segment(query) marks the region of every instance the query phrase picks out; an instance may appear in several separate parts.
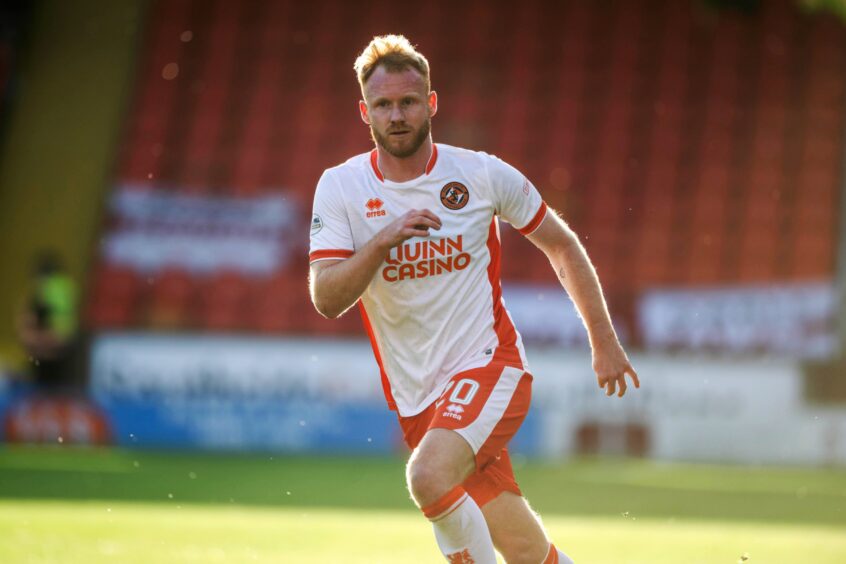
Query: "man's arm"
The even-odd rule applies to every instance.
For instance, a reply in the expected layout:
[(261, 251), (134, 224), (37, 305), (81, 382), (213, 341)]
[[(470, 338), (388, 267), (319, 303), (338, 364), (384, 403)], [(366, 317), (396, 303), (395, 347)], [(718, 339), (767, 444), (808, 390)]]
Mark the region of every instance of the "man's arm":
[(411, 237), (428, 237), (430, 229), (440, 230), (441, 220), (429, 209), (409, 211), (380, 231), (350, 258), (342, 260), (327, 260), (315, 262), (311, 265), (310, 280), (310, 293), (313, 304), (320, 314), (328, 318), (336, 318), (350, 308), (359, 298), (370, 283), (391, 248), (399, 245)]
[(596, 272), (577, 236), (553, 210), (549, 209), (539, 227), (528, 236), (529, 240), (546, 254), (562, 285), (571, 297), (587, 329), (593, 356), (593, 367), (600, 387), (606, 389), (606, 395), (611, 396), (616, 392), (620, 398), (625, 394), (627, 387), (624, 375), (628, 374), (635, 386), (639, 387), (639, 379), (619, 342), (611, 321)]

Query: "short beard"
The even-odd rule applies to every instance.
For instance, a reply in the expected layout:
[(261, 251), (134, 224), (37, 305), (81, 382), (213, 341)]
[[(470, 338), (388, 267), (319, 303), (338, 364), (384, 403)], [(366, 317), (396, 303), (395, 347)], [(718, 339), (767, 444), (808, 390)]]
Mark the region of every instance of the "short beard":
[(420, 128), (408, 148), (404, 150), (391, 149), (388, 143), (388, 137), (381, 134), (371, 125), (370, 129), (372, 138), (380, 147), (393, 156), (397, 158), (406, 158), (415, 154), (429, 136), (431, 127), (431, 119), (427, 118), (423, 125)]

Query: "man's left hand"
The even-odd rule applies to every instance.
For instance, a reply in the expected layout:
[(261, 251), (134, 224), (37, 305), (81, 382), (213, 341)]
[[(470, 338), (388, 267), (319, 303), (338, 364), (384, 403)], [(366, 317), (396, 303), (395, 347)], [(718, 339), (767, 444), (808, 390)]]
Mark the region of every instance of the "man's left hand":
[(627, 389), (626, 375), (628, 375), (635, 387), (639, 389), (640, 385), (638, 376), (621, 346), (616, 343), (605, 350), (594, 350), (593, 361), (593, 367), (600, 388), (605, 388), (607, 396), (613, 396), (616, 391), (618, 397), (623, 397)]

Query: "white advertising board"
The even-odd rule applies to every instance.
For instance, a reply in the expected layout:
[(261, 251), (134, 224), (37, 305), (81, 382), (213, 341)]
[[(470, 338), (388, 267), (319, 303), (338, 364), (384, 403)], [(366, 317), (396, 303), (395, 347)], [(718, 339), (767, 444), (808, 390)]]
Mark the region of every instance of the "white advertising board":
[(170, 267), (185, 269), (195, 273), (206, 274), (224, 270), (233, 270), (253, 275), (267, 275), (284, 267), (292, 255), (305, 252), (303, 236), (297, 236), (300, 225), (297, 205), (283, 194), (241, 197), (200, 194), (188, 194), (158, 189), (150, 185), (126, 185), (115, 190), (110, 199), (110, 225), (101, 243), (101, 251), (107, 263), (126, 266), (143, 273), (154, 273)]
[(628, 391), (624, 398), (606, 397), (599, 389), (592, 371), (589, 355), (546, 352), (529, 356), (536, 375), (533, 404), (544, 412), (543, 448), (549, 457), (565, 456), (577, 451), (578, 429), (587, 423), (609, 427), (633, 426), (647, 429), (648, 438), (647, 455), (662, 459), (722, 462), (809, 464), (846, 464), (846, 409), (825, 409), (808, 405), (803, 398), (802, 375), (796, 363), (774, 359), (717, 360), (698, 357), (633, 356), (632, 361), (641, 378), (641, 389)]
[[(644, 440), (643, 455), (660, 459), (743, 463), (846, 464), (846, 409), (823, 409), (804, 402), (801, 372), (793, 361), (773, 359), (714, 359), (692, 356), (635, 355), (632, 359), (642, 381), (641, 390), (630, 389), (624, 398), (606, 397), (597, 385), (587, 348), (577, 351), (528, 350), (528, 355), (534, 376), (533, 409), (538, 417), (536, 451), (548, 457), (565, 457), (581, 452), (579, 438), (585, 429), (638, 429)], [(239, 409), (276, 399), (303, 405), (306, 413), (334, 405), (354, 409), (364, 406), (381, 413), (385, 408), (378, 369), (367, 341), (119, 334), (102, 336), (93, 348), (91, 387), (95, 397), (119, 397), (131, 403), (156, 398), (167, 403), (189, 402), (193, 397), (207, 400), (238, 401)], [(623, 453), (625, 445), (599, 440), (598, 452)], [(343, 420), (353, 426), (365, 416), (358, 412)], [(390, 417), (371, 422), (376, 427), (394, 423)]]
[(322, 341), (242, 336), (176, 336), (146, 333), (105, 334), (98, 338), (92, 350), (90, 386), (95, 390), (130, 397), (143, 397), (147, 395), (197, 395), (262, 399), (270, 397), (299, 398), (355, 403), (384, 400), (378, 369), (368, 344), (359, 340), (346, 341), (340, 340)]
[(837, 338), (835, 327), (837, 300), (834, 285), (830, 280), (814, 283), (774, 284), (740, 287), (691, 288), (677, 289), (655, 289), (645, 293), (639, 302), (638, 321), (646, 348), (654, 351), (673, 350), (736, 353), (760, 353), (798, 358), (828, 358), (837, 351)]

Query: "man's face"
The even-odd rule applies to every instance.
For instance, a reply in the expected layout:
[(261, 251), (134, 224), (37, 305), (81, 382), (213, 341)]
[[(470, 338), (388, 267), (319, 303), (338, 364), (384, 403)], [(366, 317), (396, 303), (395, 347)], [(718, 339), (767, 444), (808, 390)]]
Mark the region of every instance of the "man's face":
[(427, 92), (425, 80), (415, 69), (409, 68), (399, 72), (389, 72), (380, 66), (373, 73), (365, 84), (363, 93), (365, 98), (360, 104), (362, 119), (370, 126), (372, 137), (377, 144), (390, 154), (400, 159), (414, 155), (429, 135), (431, 124), (431, 119), (437, 108), (435, 92)]

